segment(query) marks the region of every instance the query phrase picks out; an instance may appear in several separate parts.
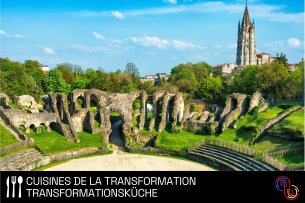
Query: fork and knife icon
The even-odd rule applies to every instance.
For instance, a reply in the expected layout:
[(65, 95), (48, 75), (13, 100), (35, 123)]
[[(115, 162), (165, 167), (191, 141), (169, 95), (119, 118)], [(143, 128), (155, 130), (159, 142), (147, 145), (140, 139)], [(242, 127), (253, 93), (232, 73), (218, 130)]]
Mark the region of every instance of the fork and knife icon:
[(19, 186), (18, 197), (21, 198), (21, 184), (23, 183), (23, 179), (22, 176), (18, 176), (18, 178), (15, 176), (13, 176), (9, 177), (11, 176), (7, 177), (6, 183), (7, 187), (7, 193), (6, 197), (9, 198), (10, 196), (10, 182), (12, 185), (12, 198), (16, 197), (15, 196), (15, 185), (18, 181)]

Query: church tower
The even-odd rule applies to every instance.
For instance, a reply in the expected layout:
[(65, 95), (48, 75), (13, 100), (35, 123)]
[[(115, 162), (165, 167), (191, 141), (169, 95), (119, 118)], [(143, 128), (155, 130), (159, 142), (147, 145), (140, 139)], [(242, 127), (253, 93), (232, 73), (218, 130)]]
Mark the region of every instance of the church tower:
[(247, 5), (247, 2), (246, 5), (243, 16), (242, 23), (239, 22), (238, 27), (238, 31), (237, 50), (237, 54), (236, 65), (238, 66), (257, 65), (256, 52), (255, 29), (254, 21), (251, 23)]

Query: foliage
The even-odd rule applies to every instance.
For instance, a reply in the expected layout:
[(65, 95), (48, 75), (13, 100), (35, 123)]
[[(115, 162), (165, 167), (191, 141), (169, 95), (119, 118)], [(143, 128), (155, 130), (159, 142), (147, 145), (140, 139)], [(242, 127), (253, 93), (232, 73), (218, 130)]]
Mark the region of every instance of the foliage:
[(133, 103), (133, 109), (140, 109), (141, 107), (141, 101), (138, 99), (136, 99)]
[(171, 75), (169, 79), (170, 83), (174, 84), (179, 90), (180, 91), (184, 93), (188, 93), (192, 98), (193, 96), (198, 84), (200, 83), (209, 76), (212, 71), (212, 68), (206, 63), (202, 62), (202, 63), (193, 64), (189, 63), (185, 64), (181, 64), (171, 69)]
[(217, 99), (219, 98), (221, 93), (222, 93), (223, 86), (221, 77), (212, 77), (212, 76), (203, 80), (203, 81), (199, 86), (196, 92), (197, 96), (200, 98)]
[(132, 76), (133, 77), (139, 77), (139, 71), (135, 64), (131, 62), (128, 62), (125, 67), (125, 72)]
[(0, 147), (2, 147), (18, 142), (18, 140), (5, 128), (1, 125), (0, 126)]
[(54, 69), (50, 71), (48, 75), (45, 79), (43, 83), (43, 87), (46, 93), (47, 92), (61, 92), (67, 94), (70, 92), (70, 87), (62, 77), (62, 73), (58, 70), (56, 69)]
[(190, 104), (190, 112), (195, 112), (197, 109), (197, 105), (195, 103), (191, 103), (193, 104)]
[[(0, 91), (5, 93), (9, 96), (31, 95), (37, 99), (42, 92), (42, 89), (39, 82), (39, 85), (36, 81), (40, 81), (38, 75), (35, 81), (35, 79), (31, 74), (32, 73), (28, 72), (24, 64), (17, 62), (11, 61), (10, 59), (6, 58), (0, 58)], [(33, 71), (34, 75), (36, 78), (36, 73), (40, 72), (38, 71)]]

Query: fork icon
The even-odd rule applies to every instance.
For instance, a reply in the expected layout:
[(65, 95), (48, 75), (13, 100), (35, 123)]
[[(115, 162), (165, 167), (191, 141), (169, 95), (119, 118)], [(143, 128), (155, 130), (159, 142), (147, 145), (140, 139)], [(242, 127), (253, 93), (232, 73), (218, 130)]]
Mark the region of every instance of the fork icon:
[(16, 197), (15, 196), (15, 185), (17, 181), (16, 178), (16, 176), (11, 176), (12, 190), (12, 198)]

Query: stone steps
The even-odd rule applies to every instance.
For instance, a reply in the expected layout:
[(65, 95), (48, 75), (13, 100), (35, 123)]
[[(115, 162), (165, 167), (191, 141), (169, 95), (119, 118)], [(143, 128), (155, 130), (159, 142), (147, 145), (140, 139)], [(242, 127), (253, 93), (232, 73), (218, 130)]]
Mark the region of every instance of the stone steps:
[(39, 166), (42, 161), (47, 157), (43, 155), (43, 154), (34, 148), (29, 148), (9, 155), (2, 158), (0, 158), (0, 171), (15, 171), (26, 170), (30, 170), (36, 166)]
[(190, 153), (190, 157), (198, 161), (207, 163), (211, 163), (227, 170), (242, 171), (274, 171), (274, 169), (258, 161), (240, 153), (227, 149), (224, 148), (211, 145), (202, 145)]

